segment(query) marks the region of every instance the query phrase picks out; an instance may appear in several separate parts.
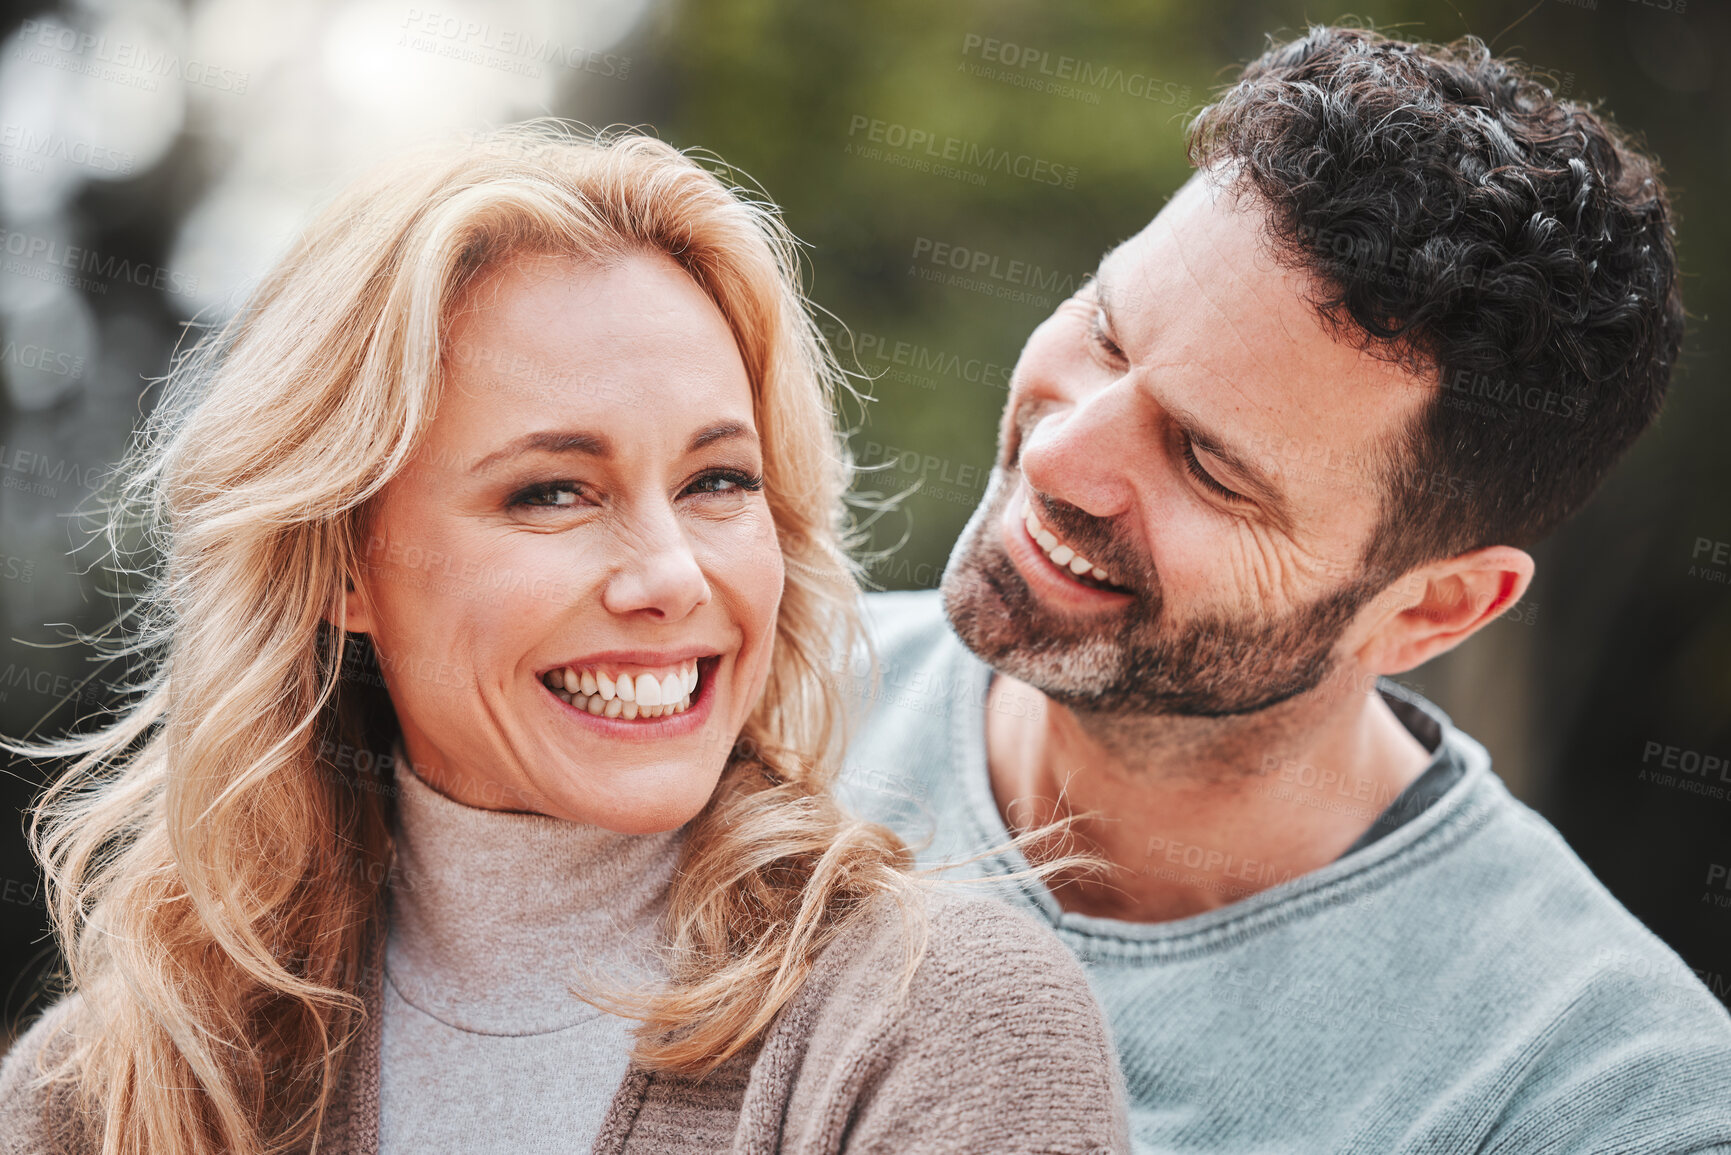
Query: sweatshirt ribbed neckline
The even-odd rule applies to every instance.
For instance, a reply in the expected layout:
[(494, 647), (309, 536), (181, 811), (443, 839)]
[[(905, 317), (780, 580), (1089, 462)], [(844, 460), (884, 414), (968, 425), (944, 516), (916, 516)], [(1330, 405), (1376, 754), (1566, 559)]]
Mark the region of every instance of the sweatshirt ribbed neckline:
[(386, 975), (405, 1002), (451, 1026), (480, 1034), (529, 1035), (563, 1030), (602, 1013), (570, 992), (585, 973), (629, 987), (655, 980), (663, 974), (654, 950), (685, 829), (634, 836), (544, 815), (475, 808), (441, 794), (414, 772), (399, 750), (395, 765), (397, 856), (390, 883)]
[[(1463, 768), (1455, 782), (1425, 810), (1386, 835), (1324, 866), (1218, 908), (1183, 918), (1159, 922), (1136, 922), (1065, 911), (1045, 883), (1031, 877), (999, 895), (1018, 898), (1048, 924), (1083, 962), (1151, 963), (1189, 958), (1225, 948), (1292, 919), (1308, 917), (1344, 903), (1358, 902), (1478, 829), (1511, 797), (1491, 770), (1489, 753), (1431, 702), (1393, 680), (1379, 678), (1378, 691), (1423, 717), (1439, 736), (1432, 757), (1458, 761)], [(966, 823), (972, 846), (1001, 847), (1012, 840), (993, 795), (986, 750), (984, 716), (960, 709), (948, 719), (950, 766), (960, 778), (965, 809), (953, 818)], [(991, 668), (970, 652), (951, 632), (942, 641), (955, 684), (967, 700), (985, 702), (993, 675)], [(1032, 870), (1022, 852), (1009, 846), (982, 864), (988, 870), (1010, 874)]]

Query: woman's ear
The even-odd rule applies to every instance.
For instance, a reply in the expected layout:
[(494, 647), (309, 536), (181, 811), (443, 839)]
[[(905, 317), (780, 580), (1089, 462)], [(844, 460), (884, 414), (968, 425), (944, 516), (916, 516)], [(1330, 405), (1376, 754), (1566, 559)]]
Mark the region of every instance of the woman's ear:
[(1418, 567), (1384, 592), (1395, 595), (1386, 605), (1380, 620), (1356, 652), (1363, 670), (1389, 675), (1405, 672), (1455, 647), (1519, 601), (1531, 582), (1534, 570), (1533, 558), (1523, 550), (1508, 546), (1491, 546)]
[(340, 617), (335, 612), (327, 612), (325, 618), (333, 626), (348, 632), (370, 633), (373, 627), (372, 616), (363, 590), (357, 589), (357, 584), (352, 575), (345, 575), (344, 590), (339, 599)]

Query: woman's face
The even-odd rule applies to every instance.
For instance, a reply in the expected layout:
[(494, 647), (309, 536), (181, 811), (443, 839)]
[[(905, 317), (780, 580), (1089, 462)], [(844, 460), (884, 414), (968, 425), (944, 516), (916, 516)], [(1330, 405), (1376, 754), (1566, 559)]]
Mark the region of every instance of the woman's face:
[(561, 257), (519, 256), (488, 272), (466, 295), (448, 333), (445, 388), (424, 444), (371, 510), (347, 628), (371, 634), (414, 768), (433, 788), (474, 807), (543, 813), (633, 834), (671, 829), (693, 817), (711, 796), (730, 749), (765, 685), (783, 579), (782, 554), (761, 485), (762, 456), (747, 373), (727, 322), (708, 296), (669, 257), (636, 254), (605, 267)]

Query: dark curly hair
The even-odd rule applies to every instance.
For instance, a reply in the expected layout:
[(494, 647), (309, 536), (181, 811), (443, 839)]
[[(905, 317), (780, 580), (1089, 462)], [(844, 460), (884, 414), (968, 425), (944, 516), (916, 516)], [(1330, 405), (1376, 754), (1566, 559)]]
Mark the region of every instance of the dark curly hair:
[(1302, 39), (1271, 46), (1189, 129), (1192, 162), (1261, 198), (1276, 254), (1319, 285), (1314, 304), (1339, 336), (1411, 369), (1436, 386), (1435, 396), (1392, 447), (1381, 521), (1366, 550), (1365, 569), (1391, 578), (1420, 563), (1492, 544), (1529, 545), (1586, 502), (1615, 461), (1658, 414), (1684, 327), (1668, 202), (1656, 164), (1600, 113), (1554, 95), (1525, 65), (1494, 57), (1476, 37), (1445, 46), (1401, 42), (1359, 28), (1311, 27)]

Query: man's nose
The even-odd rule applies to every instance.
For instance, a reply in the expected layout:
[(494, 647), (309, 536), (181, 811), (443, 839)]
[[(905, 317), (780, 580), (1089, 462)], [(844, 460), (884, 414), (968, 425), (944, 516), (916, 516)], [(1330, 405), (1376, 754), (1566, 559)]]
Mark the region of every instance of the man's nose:
[(1123, 381), (1090, 392), (1073, 394), (1071, 404), (1050, 411), (1028, 431), (1020, 450), (1020, 468), (1030, 487), (1071, 504), (1096, 517), (1111, 518), (1130, 508), (1133, 499), (1132, 470), (1151, 468), (1149, 445), (1145, 444), (1146, 416), (1138, 412), (1132, 387)]
[(622, 535), (618, 546), (622, 556), (605, 584), (602, 597), (603, 607), (611, 613), (622, 615), (643, 614), (660, 621), (678, 621), (711, 599), (711, 590), (688, 537), (670, 508), (633, 524), (629, 533)]

